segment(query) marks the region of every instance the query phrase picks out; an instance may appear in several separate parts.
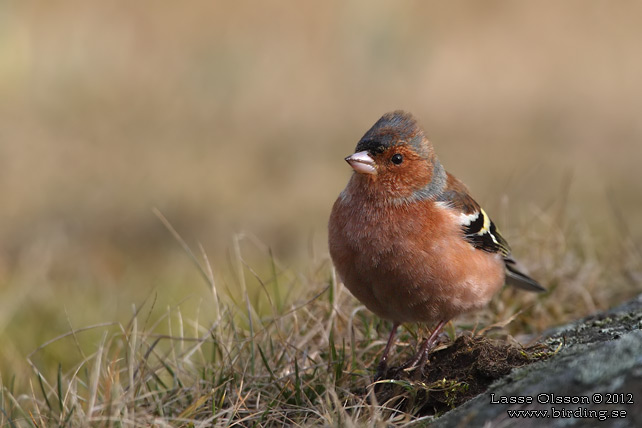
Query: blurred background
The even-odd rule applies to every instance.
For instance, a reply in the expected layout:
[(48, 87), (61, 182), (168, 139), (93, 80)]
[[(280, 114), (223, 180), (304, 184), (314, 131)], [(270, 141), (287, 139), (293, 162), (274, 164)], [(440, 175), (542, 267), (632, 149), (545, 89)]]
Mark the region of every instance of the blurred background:
[[(284, 267), (303, 271), (327, 263), (326, 224), (331, 206), (352, 173), (342, 158), (351, 153), (358, 139), (383, 113), (396, 109), (410, 110), (424, 126), (446, 168), (464, 181), (506, 234), (525, 263), (538, 269), (548, 244), (574, 232), (597, 265), (625, 264), (631, 283), (639, 285), (639, 246), (642, 235), (642, 83), (642, 4), (635, 2), (338, 2), (190, 2), (189, 6), (162, 2), (71, 2), (59, 3), (3, 2), (0, 7), (0, 365), (6, 378), (23, 363), (26, 355), (48, 340), (73, 328), (122, 319), (149, 297), (162, 309), (190, 299), (207, 318), (209, 293), (192, 262), (152, 210), (159, 209), (196, 254), (201, 243), (222, 286), (234, 289), (230, 252), (242, 251), (246, 260), (266, 258), (270, 251)], [(584, 312), (610, 304), (613, 300), (587, 297)], [(63, 361), (68, 350), (61, 347), (42, 357)], [(608, 291), (611, 284), (598, 281), (595, 286)], [(579, 276), (578, 284), (598, 280)]]

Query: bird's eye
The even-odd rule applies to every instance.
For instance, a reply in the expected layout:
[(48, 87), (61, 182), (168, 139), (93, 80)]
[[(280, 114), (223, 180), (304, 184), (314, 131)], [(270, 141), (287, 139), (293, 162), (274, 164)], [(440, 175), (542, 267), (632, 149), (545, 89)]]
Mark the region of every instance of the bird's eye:
[(392, 163), (396, 164), (397, 165), (401, 164), (403, 161), (403, 157), (401, 154), (397, 153), (393, 155), (391, 159)]

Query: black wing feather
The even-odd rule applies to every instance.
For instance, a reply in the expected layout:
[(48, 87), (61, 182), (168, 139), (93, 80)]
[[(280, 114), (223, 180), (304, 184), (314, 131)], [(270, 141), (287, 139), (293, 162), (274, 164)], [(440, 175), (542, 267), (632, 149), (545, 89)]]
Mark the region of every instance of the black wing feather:
[(462, 187), (444, 191), (436, 200), (443, 203), (467, 217), (462, 224), (462, 230), (465, 239), (476, 248), (491, 253), (498, 253), (502, 255), (505, 263), (507, 283), (523, 290), (538, 292), (546, 291), (546, 289), (533, 279), (519, 270), (515, 261), (511, 256), (511, 250), (509, 245), (490, 218), (475, 200), (465, 191), (465, 187), (459, 182), (455, 187)]

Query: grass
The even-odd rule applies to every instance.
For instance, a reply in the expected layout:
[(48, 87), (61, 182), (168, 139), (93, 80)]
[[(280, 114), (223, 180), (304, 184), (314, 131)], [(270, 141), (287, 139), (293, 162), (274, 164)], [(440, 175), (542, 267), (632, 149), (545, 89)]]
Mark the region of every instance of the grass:
[[(237, 235), (232, 243), (232, 288), (218, 282), (204, 251), (194, 252), (165, 219), (160, 215), (207, 286), (209, 295), (194, 308), (182, 302), (156, 313), (157, 295), (152, 293), (141, 305), (134, 305), (128, 320), (73, 329), (42, 344), (26, 358), (33, 372), (26, 385), (17, 385), (14, 377), (0, 377), (0, 426), (228, 426), (305, 425), (360, 426), (364, 424), (402, 426), (432, 417), (420, 414), (418, 406), (399, 409), (400, 397), (439, 390), (453, 402), (468, 386), (449, 378), (429, 385), (401, 379), (392, 382), (400, 388), (397, 393), (378, 403), (372, 373), (390, 326), (361, 307), (337, 281), (328, 259), (321, 259), (304, 274), (283, 266), (267, 249), (247, 236)], [(550, 293), (538, 296), (506, 289), (479, 315), (458, 320), (456, 325), (492, 337), (537, 333), (548, 327), (610, 305), (635, 291), (626, 278), (641, 268), (627, 241), (621, 241), (621, 253), (612, 255), (620, 264), (608, 266), (598, 262), (603, 256), (576, 223), (554, 218), (555, 206), (539, 215), (531, 230), (534, 235), (522, 238), (534, 242), (525, 252), (536, 277), (549, 287)], [(413, 349), (419, 333), (413, 325), (403, 330), (394, 357), (400, 361)], [(62, 346), (73, 357), (54, 365), (39, 358), (51, 346)], [(259, 246), (265, 257), (255, 266), (245, 260), (243, 249)], [(453, 340), (457, 330), (451, 325), (447, 330)], [(605, 293), (607, 283), (619, 292)]]
[[(60, 366), (55, 376), (49, 380), (32, 364), (35, 373), (28, 395), (14, 396), (11, 386), (3, 384), (2, 409), (2, 424), (32, 426), (103, 424), (107, 426), (165, 424), (209, 426), (227, 426), (233, 423), (247, 425), (271, 423), (306, 424), (310, 423), (335, 424), (348, 417), (343, 407), (347, 397), (357, 407), (366, 400), (349, 391), (360, 385), (364, 387), (364, 361), (372, 360), (376, 351), (371, 347), (359, 352), (347, 346), (345, 338), (335, 340), (336, 332), (351, 326), (352, 342), (363, 343), (363, 337), (355, 335), (364, 319), (355, 310), (350, 318), (341, 310), (350, 302), (346, 293), (329, 277), (327, 266), (316, 277), (306, 278), (314, 291), (296, 306), (279, 300), (277, 295), (264, 294), (270, 305), (270, 315), (260, 315), (246, 292), (239, 301), (213, 293), (208, 310), (217, 313), (216, 318), (210, 325), (182, 313), (180, 306), (167, 311), (164, 316), (152, 323), (147, 319), (154, 299), (141, 306), (127, 323), (89, 327), (101, 331), (101, 339), (92, 353), (85, 355), (79, 342), (85, 329), (72, 331), (41, 346), (34, 355), (56, 341), (69, 340), (84, 357), (71, 369), (63, 372)], [(275, 286), (288, 275), (276, 273), (270, 280), (260, 280), (267, 287)], [(158, 329), (164, 322), (170, 334), (159, 334)], [(276, 263), (272, 258), (269, 264), (275, 269)], [(373, 332), (374, 326), (363, 329)]]

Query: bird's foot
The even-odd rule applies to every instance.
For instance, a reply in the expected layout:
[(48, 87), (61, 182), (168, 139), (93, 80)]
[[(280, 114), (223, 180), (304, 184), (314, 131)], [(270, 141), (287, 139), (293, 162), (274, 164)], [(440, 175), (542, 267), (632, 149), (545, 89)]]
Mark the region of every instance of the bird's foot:
[(407, 362), (402, 366), (402, 370), (409, 372), (419, 369), (419, 373), (422, 373), (428, 359), (428, 356), (437, 341), (439, 333), (447, 321), (440, 321), (428, 338), (423, 341), (416, 354)]
[(375, 374), (374, 381), (376, 382), (387, 378), (388, 370), (387, 361), (383, 358), (379, 363), (377, 367), (377, 370)]
[(418, 352), (409, 360), (400, 367), (402, 371), (408, 373), (418, 370), (419, 373), (422, 373), (425, 366), (428, 360), (429, 350), (422, 346)]

